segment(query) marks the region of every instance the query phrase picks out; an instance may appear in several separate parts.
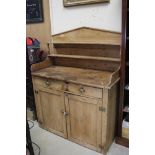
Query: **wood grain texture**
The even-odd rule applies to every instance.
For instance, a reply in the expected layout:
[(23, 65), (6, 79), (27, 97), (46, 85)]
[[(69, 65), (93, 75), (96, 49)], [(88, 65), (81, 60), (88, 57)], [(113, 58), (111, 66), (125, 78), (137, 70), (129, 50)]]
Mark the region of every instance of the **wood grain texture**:
[(107, 151), (113, 142), (116, 135), (115, 131), (116, 123), (116, 108), (118, 103), (117, 102), (118, 93), (117, 91), (118, 83), (117, 83), (109, 90), (108, 95), (108, 99), (107, 114), (107, 136), (106, 134), (107, 138), (106, 149)]
[(120, 59), (118, 58), (102, 57), (89, 56), (79, 55), (71, 55), (57, 54), (52, 54), (48, 56), (51, 57), (56, 57), (60, 58), (58, 57), (63, 58), (71, 58), (78, 59), (93, 60), (100, 60), (105, 61), (116, 62), (120, 62)]
[(53, 53), (55, 54), (72, 55), (82, 55), (86, 56), (103, 57), (120, 58), (120, 46), (110, 45), (104, 45), (100, 44), (102, 45), (96, 44), (57, 44), (53, 46)]
[(49, 91), (45, 89), (40, 89), (39, 91), (40, 103), (42, 107), (42, 109), (44, 128), (57, 134), (65, 138), (67, 138), (66, 126), (66, 122), (65, 117), (62, 112), (65, 111), (64, 100), (63, 95), (64, 94), (58, 91), (49, 90), (51, 91)]
[(118, 33), (103, 30), (95, 29), (86, 27), (82, 27), (77, 29), (76, 29), (66, 32), (55, 35), (52, 36), (53, 40), (53, 44), (61, 44), (59, 43), (68, 44), (68, 43), (70, 44), (74, 43), (75, 44), (97, 44), (114, 45), (120, 45), (120, 39), (121, 35)]
[(101, 71), (86, 69), (76, 68), (70, 67), (56, 66), (53, 66), (46, 68), (32, 73), (33, 76), (44, 77), (53, 79), (62, 80), (67, 82), (71, 82), (91, 86), (101, 87), (102, 88), (108, 86), (110, 81), (111, 81), (112, 72), (105, 71)]
[(89, 148), (100, 152), (99, 144), (101, 144), (101, 139), (98, 135), (98, 133), (101, 133), (101, 113), (98, 109), (99, 104), (99, 100), (97, 99), (92, 99), (84, 97), (80, 97), (75, 95), (67, 95), (66, 103), (67, 111), (69, 114), (68, 118), (67, 116), (67, 121), (68, 139), (75, 142), (83, 145)]
[[(120, 39), (121, 35), (118, 33), (110, 32), (96, 29), (86, 28), (80, 28), (75, 30), (52, 36), (53, 42), (50, 47), (50, 50), (53, 56), (49, 56), (47, 60), (39, 65), (32, 66), (32, 75), (36, 80), (34, 83), (36, 88), (39, 88), (41, 92), (40, 99), (42, 110), (44, 128), (61, 136), (66, 137), (70, 140), (84, 146), (99, 152), (106, 153), (114, 138), (115, 134), (115, 119), (116, 99), (117, 93), (116, 86), (119, 80), (120, 60)], [(64, 117), (60, 114), (61, 108), (66, 116)]]
[(44, 68), (48, 67), (52, 65), (52, 61), (48, 58), (45, 59), (47, 60), (45, 60), (42, 62), (41, 62), (34, 64), (31, 65), (31, 71), (33, 72)]
[[(111, 81), (111, 76), (114, 74), (110, 72), (107, 73), (102, 71), (91, 70), (88, 73), (88, 70), (84, 69), (55, 66), (51, 66), (53, 67), (46, 68), (33, 73), (34, 78), (34, 85), (40, 90), (39, 93), (42, 112), (43, 118), (43, 128), (44, 128), (56, 134), (66, 138), (68, 133), (68, 139), (79, 144), (99, 152), (106, 154), (115, 137), (115, 117), (117, 89), (117, 83), (114, 83), (111, 88), (104, 88), (100, 89), (100, 85), (99, 83), (97, 88), (85, 86), (90, 77), (98, 81), (98, 78), (102, 78), (107, 76), (108, 82)], [(61, 82), (67, 85), (66, 89), (61, 89), (61, 91), (53, 91), (58, 88), (48, 86), (48, 88), (45, 83), (46, 79), (51, 80), (56, 80), (56, 84), (61, 85)], [(59, 114), (62, 110), (68, 114), (67, 116), (63, 117)], [(83, 79), (87, 77), (86, 81), (83, 81), (84, 85), (81, 85), (79, 81)], [(73, 75), (76, 76), (77, 84), (73, 83)], [(105, 111), (100, 111), (99, 109), (100, 107), (105, 108)], [(70, 82), (68, 79), (69, 75), (72, 78)], [(38, 78), (38, 74), (41, 74), (42, 78)], [(64, 81), (57, 81), (57, 79), (62, 80)], [(81, 92), (81, 88), (85, 90)], [(91, 80), (89, 84), (93, 83)], [(95, 77), (92, 77), (93, 73)], [(53, 113), (52, 109), (55, 109)]]
[(42, 50), (47, 51), (45, 52), (49, 51), (48, 46), (47, 48), (47, 43), (50, 42), (51, 42), (51, 22), (50, 17), (49, 4), (49, 0), (43, 0), (43, 10), (44, 22), (41, 23), (29, 24), (26, 25), (26, 36), (34, 38), (37, 38), (40, 42), (41, 44), (40, 45)]
[(116, 108), (117, 104), (116, 100), (117, 102), (116, 96), (117, 98), (117, 87), (118, 83), (117, 83), (110, 89), (103, 89), (103, 107), (107, 108), (106, 109), (106, 111), (102, 113), (102, 145), (104, 149), (102, 151), (103, 154), (106, 154), (109, 148), (113, 142), (115, 137), (115, 133), (116, 119)]
[(113, 72), (113, 71), (117, 70), (120, 65), (120, 63), (118, 62), (103, 61), (95, 60), (96, 59), (90, 60), (81, 59), (67, 58), (68, 57), (64, 58), (60, 57), (58, 58), (53, 58), (53, 62), (55, 66), (59, 66), (72, 67), (78, 68), (89, 69), (98, 70), (105, 71), (109, 71)]
[(102, 142), (101, 146), (103, 147), (102, 152), (103, 153), (105, 154), (107, 151), (107, 125), (108, 121), (107, 123), (108, 119), (107, 116), (108, 102), (108, 96), (109, 90), (107, 89), (103, 89), (103, 92), (102, 105), (106, 110), (105, 112), (102, 112), (102, 137), (101, 135)]
[[(109, 87), (112, 87), (113, 86), (115, 82), (120, 80), (119, 73), (120, 75), (120, 67), (118, 68), (112, 73), (111, 77), (111, 81), (109, 83)], [(117, 79), (117, 80), (116, 81), (116, 79)]]
[(102, 89), (98, 88), (90, 87), (83, 85), (76, 84), (70, 83), (68, 85), (68, 92), (70, 92), (76, 94), (85, 96), (98, 98), (102, 98)]
[(65, 83), (62, 81), (57, 80), (53, 79), (42, 78), (36, 77), (35, 77), (33, 81), (34, 81), (35, 85), (36, 85), (41, 88), (49, 89), (60, 90), (65, 90)]

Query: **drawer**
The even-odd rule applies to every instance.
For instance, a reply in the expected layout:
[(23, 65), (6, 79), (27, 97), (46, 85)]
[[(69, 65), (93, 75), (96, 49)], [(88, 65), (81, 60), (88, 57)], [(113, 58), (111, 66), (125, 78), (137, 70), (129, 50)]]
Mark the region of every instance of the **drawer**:
[(79, 84), (80, 85), (76, 84), (70, 83), (68, 85), (68, 90), (69, 92), (81, 95), (93, 97), (100, 98), (102, 98), (102, 89), (88, 86), (81, 85)]
[(44, 88), (53, 89), (60, 90), (64, 90), (65, 84), (63, 81), (56, 80), (43, 78), (35, 78), (33, 79), (35, 86)]

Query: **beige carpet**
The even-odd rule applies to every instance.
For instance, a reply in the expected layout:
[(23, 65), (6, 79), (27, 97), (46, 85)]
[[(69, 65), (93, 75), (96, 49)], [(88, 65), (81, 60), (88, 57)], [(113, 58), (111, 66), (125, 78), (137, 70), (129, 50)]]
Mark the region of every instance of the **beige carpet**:
[[(32, 141), (39, 145), (40, 149), (40, 155), (101, 155), (101, 154), (94, 151), (88, 149), (79, 145), (64, 139), (43, 129), (39, 127), (37, 122), (35, 120), (34, 125), (34, 127), (30, 130), (31, 134)], [(113, 143), (107, 155), (129, 155), (129, 149), (125, 147)], [(33, 146), (35, 154), (36, 155), (38, 155), (38, 149), (34, 144)], [(33, 124), (29, 123), (31, 127), (31, 125)]]

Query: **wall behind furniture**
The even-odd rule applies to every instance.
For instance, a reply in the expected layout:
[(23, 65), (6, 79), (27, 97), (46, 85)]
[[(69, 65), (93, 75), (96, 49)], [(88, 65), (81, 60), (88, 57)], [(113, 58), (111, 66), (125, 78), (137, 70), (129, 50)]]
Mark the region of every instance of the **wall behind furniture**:
[(95, 28), (108, 30), (112, 31), (121, 32), (121, 8), (122, 4), (121, 0), (110, 0), (110, 3), (101, 3), (97, 4), (85, 5), (70, 7), (64, 7), (63, 4), (63, 0), (49, 0), (50, 2), (50, 12), (52, 16), (52, 21), (51, 19), (52, 25), (52, 35), (56, 34), (84, 26), (89, 27)]
[(49, 0), (42, 0), (43, 4), (43, 10), (44, 22), (40, 23), (28, 24), (26, 26), (26, 34), (27, 36), (36, 38), (40, 41), (41, 45), (41, 49), (47, 51), (47, 49), (48, 51), (47, 42), (50, 42), (51, 32), (51, 22), (50, 15)]

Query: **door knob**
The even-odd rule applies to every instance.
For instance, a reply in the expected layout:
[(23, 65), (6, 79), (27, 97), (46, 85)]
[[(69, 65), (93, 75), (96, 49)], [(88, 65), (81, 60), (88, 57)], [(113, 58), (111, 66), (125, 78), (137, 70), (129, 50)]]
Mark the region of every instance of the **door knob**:
[(78, 90), (82, 93), (86, 92), (84, 91), (86, 90), (82, 87)]
[(70, 114), (64, 111), (61, 111), (61, 114), (62, 112), (64, 116), (66, 116)]

